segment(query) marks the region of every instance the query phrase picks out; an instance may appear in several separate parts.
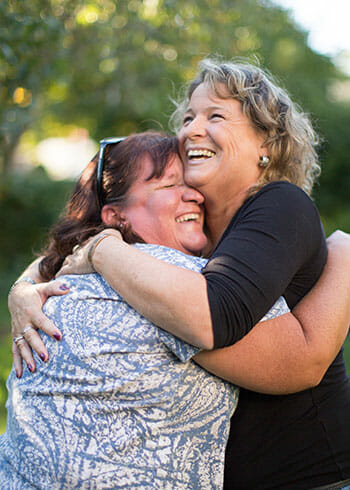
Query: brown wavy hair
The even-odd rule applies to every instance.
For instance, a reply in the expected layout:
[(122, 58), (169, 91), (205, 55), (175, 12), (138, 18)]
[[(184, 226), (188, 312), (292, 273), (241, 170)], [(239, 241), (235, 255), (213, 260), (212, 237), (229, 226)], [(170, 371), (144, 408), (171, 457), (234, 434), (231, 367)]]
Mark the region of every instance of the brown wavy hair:
[[(160, 132), (150, 131), (131, 135), (119, 143), (107, 145), (105, 152), (102, 186), (103, 203), (108, 204), (115, 204), (121, 207), (127, 205), (130, 187), (135, 181), (140, 173), (144, 157), (148, 156), (153, 164), (153, 172), (147, 179), (160, 178), (169, 163), (171, 156), (178, 153), (178, 145), (177, 138)], [(99, 155), (95, 155), (83, 172), (61, 217), (49, 232), (47, 245), (41, 254), (44, 256), (39, 265), (40, 275), (46, 280), (52, 279), (60, 268), (66, 256), (72, 253), (73, 246), (81, 244), (90, 237), (103, 230), (106, 226), (101, 219), (101, 210), (98, 200), (96, 189), (96, 169)], [(128, 243), (145, 242), (142, 238), (134, 232), (129, 224), (124, 222), (120, 216), (120, 223), (116, 227), (122, 233), (124, 240)]]
[(177, 131), (181, 127), (184, 114), (194, 91), (200, 84), (207, 83), (219, 98), (233, 98), (241, 103), (243, 112), (248, 118), (256, 130), (266, 136), (265, 143), (270, 159), (269, 165), (264, 169), (258, 183), (251, 190), (250, 195), (268, 183), (280, 180), (291, 182), (297, 185), (310, 194), (315, 180), (320, 173), (320, 167), (316, 150), (318, 139), (307, 114), (303, 113), (296, 104), (292, 102), (286, 91), (278, 86), (271, 75), (264, 71), (259, 67), (243, 61), (231, 61), (223, 62), (208, 58), (201, 61), (198, 66), (198, 74), (188, 87), (183, 100), (179, 103), (171, 119), (173, 126)]

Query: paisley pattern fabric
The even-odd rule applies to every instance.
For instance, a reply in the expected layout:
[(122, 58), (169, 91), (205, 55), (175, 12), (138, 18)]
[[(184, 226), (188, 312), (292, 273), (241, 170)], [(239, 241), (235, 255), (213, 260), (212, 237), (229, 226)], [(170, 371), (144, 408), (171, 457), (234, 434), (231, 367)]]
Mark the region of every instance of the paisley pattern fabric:
[[(63, 332), (63, 340), (58, 342), (43, 334), (50, 356), (49, 364), (44, 364), (36, 357), (37, 370), (33, 375), (26, 371), (21, 379), (17, 379), (13, 370), (8, 379), (9, 398), (7, 403), (8, 417), (6, 433), (0, 437), (0, 487), (10, 489), (141, 489), (214, 489), (222, 487), (225, 449), (229, 428), (229, 422), (238, 400), (238, 389), (208, 373), (190, 360), (198, 350), (160, 329), (145, 319), (123, 301), (100, 275), (66, 276), (65, 280), (72, 290), (66, 296), (49, 298), (45, 306), (45, 312)], [(170, 263), (197, 271), (203, 267), (205, 260), (189, 256), (165, 247), (141, 244), (138, 248)], [(281, 301), (276, 307), (275, 316), (287, 312), (286, 305)]]

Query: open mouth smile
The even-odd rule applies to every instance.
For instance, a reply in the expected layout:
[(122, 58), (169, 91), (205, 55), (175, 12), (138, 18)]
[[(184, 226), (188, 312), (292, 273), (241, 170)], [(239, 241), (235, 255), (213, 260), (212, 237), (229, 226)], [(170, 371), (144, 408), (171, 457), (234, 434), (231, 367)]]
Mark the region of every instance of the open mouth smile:
[(215, 152), (205, 149), (191, 149), (187, 151), (187, 157), (189, 161), (201, 161), (206, 160), (215, 156)]
[(202, 216), (198, 213), (188, 213), (179, 217), (174, 220), (178, 223), (182, 223), (185, 222), (194, 221), (199, 222), (201, 217)]

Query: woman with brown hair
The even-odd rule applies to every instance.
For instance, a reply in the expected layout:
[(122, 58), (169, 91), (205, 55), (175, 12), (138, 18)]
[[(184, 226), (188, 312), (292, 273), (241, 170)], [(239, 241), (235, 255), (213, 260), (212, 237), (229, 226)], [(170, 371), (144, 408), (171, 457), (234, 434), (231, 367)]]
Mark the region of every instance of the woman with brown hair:
[[(12, 370), (8, 382), (9, 392), (7, 430), (0, 438), (0, 487), (9, 489), (58, 488), (221, 488), (223, 480), (224, 454), (229, 428), (230, 417), (237, 403), (238, 389), (203, 370), (191, 360), (198, 350), (151, 324), (123, 301), (98, 274), (63, 277), (70, 293), (49, 298), (43, 310), (64, 334), (61, 342), (45, 337), (51, 354), (49, 367), (37, 361), (36, 373), (30, 374), (27, 370), (19, 380)], [(207, 242), (203, 229), (203, 198), (200, 193), (184, 184), (182, 164), (177, 151), (177, 140), (160, 133), (145, 133), (131, 136), (118, 143), (109, 141), (104, 168), (104, 204), (100, 207), (96, 173), (97, 157), (90, 163), (81, 177), (62, 217), (52, 230), (50, 243), (40, 262), (41, 277), (51, 280), (74, 246), (108, 226), (121, 230), (125, 240), (142, 251), (174, 265), (199, 271), (206, 261), (191, 254), (198, 255)], [(276, 316), (289, 311), (281, 299), (270, 316)], [(113, 231), (109, 231), (99, 239), (107, 239)], [(151, 221), (159, 226), (143, 226)], [(16, 342), (20, 346), (25, 340), (18, 338)]]

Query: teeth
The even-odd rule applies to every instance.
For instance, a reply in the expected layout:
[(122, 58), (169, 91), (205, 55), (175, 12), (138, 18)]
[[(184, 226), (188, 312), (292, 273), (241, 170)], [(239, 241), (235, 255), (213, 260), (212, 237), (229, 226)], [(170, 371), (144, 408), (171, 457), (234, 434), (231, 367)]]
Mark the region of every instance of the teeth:
[(187, 221), (191, 221), (195, 220), (195, 221), (199, 219), (200, 215), (196, 213), (189, 213), (187, 214), (182, 216), (176, 219), (176, 222), (179, 223), (185, 222)]
[(188, 158), (200, 157), (201, 158), (205, 157), (209, 158), (214, 156), (215, 154), (215, 153), (209, 150), (201, 149), (197, 149), (199, 150), (189, 150), (187, 154)]

